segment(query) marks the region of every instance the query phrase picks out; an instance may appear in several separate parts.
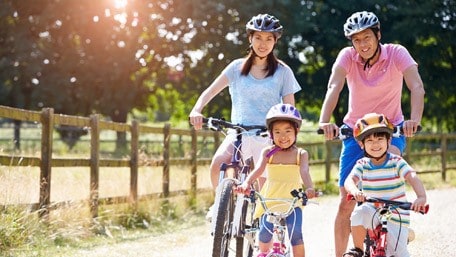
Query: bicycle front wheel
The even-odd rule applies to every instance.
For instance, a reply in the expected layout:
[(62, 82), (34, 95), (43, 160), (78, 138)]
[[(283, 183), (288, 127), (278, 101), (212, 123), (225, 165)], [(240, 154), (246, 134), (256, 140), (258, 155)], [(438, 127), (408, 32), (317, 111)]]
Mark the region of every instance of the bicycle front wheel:
[(233, 218), (235, 198), (235, 194), (233, 194), (234, 181), (230, 180), (224, 181), (223, 187), (220, 193), (218, 208), (215, 212), (217, 216), (211, 222), (215, 222), (215, 226), (213, 234), (213, 246), (212, 257), (228, 257), (229, 251), (230, 242), (232, 238), (231, 229)]

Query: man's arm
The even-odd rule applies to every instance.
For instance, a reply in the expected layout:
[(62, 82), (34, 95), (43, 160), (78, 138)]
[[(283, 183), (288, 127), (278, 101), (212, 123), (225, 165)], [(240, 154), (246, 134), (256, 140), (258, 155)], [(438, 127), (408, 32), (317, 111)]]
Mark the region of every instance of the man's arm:
[(404, 136), (411, 136), (416, 133), (417, 127), (421, 122), (423, 112), (424, 108), (424, 98), (425, 92), (423, 84), (416, 65), (412, 65), (412, 66), (406, 69), (403, 74), (407, 86), (410, 91), (411, 97), (411, 113), (410, 120), (406, 120), (403, 125), (404, 129)]
[(334, 138), (338, 132), (338, 127), (334, 124), (330, 123), (331, 116), (338, 102), (340, 94), (345, 84), (345, 80), (346, 74), (345, 70), (341, 67), (335, 67), (333, 71), (330, 76), (329, 80), (326, 95), (322, 107), (319, 120), (319, 128), (324, 130), (325, 137), (328, 141)]

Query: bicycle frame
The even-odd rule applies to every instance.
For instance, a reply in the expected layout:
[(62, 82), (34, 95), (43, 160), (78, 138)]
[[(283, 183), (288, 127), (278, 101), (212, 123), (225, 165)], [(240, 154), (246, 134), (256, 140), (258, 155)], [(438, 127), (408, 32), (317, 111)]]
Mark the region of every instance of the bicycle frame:
[[(365, 256), (372, 257), (385, 257), (388, 244), (387, 240), (388, 228), (388, 220), (391, 215), (393, 210), (400, 208), (406, 210), (410, 210), (412, 203), (410, 202), (406, 202), (387, 200), (371, 197), (367, 197), (365, 201), (368, 202), (373, 203), (378, 206), (375, 213), (379, 213), (379, 224), (374, 228), (367, 229), (366, 237), (365, 242)], [(424, 210), (419, 213), (426, 214), (429, 209), (429, 205), (426, 205)], [(347, 194), (347, 200), (354, 200), (353, 195)], [(374, 215), (373, 219), (375, 218), (375, 214)]]
[[(243, 252), (244, 232), (246, 215), (248, 206), (244, 200), (244, 196), (239, 196), (233, 192), (235, 185), (243, 182), (253, 167), (253, 162), (251, 158), (243, 159), (241, 148), (242, 146), (242, 135), (244, 131), (253, 130), (258, 130), (258, 133), (266, 131), (265, 126), (245, 126), (233, 124), (219, 119), (209, 118), (203, 120), (210, 128), (217, 131), (221, 131), (227, 128), (235, 129), (236, 135), (236, 139), (233, 143), (233, 153), (231, 157), (230, 163), (223, 163), (220, 168), (219, 183), (216, 194), (213, 211), (213, 216), (212, 229), (211, 233), (214, 237), (213, 250), (213, 257), (227, 257), (231, 239), (235, 239), (236, 243), (236, 250), (235, 248), (236, 257), (243, 257)], [(230, 175), (228, 170), (234, 171)]]
[[(273, 224), (273, 228), (272, 233), (273, 233), (272, 250), (265, 257), (286, 257), (291, 256), (291, 249), (290, 242), (286, 242), (287, 227), (285, 223), (286, 221), (285, 219), (294, 212), (294, 208), (297, 207), (299, 200), (304, 207), (309, 202), (306, 194), (300, 189), (298, 190), (294, 190), (290, 193), (294, 198), (265, 198), (259, 193), (253, 190), (251, 192), (249, 199), (250, 203), (255, 203), (257, 198), (265, 211), (263, 215), (267, 215), (267, 221)], [(289, 205), (288, 209), (284, 212), (275, 212), (267, 207), (267, 203), (272, 201), (277, 202), (282, 202)], [(255, 234), (259, 231), (259, 226), (250, 229), (246, 229), (246, 235), (250, 235)], [(253, 245), (252, 241), (250, 245)], [(255, 210), (253, 208), (252, 212)]]

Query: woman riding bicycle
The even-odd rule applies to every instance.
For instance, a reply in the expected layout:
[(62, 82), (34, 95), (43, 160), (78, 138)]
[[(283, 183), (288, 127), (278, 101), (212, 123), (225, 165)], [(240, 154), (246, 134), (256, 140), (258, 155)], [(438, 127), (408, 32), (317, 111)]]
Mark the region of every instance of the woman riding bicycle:
[[(406, 201), (406, 183), (411, 185), (417, 197), (410, 208), (417, 212), (423, 210), (426, 204), (426, 193), (423, 184), (414, 171), (402, 157), (388, 152), (393, 132), (393, 126), (383, 114), (370, 113), (358, 120), (354, 127), (354, 136), (363, 150), (365, 157), (357, 161), (349, 176), (345, 181), (345, 189), (359, 202), (363, 202), (366, 197), (373, 197), (385, 200)], [(365, 203), (356, 207), (351, 215), (351, 230), (354, 246), (350, 251), (345, 253), (342, 257), (363, 257), (364, 239), (366, 235), (366, 229), (374, 229), (378, 224), (378, 219), (373, 218), (377, 208), (371, 203)], [(410, 220), (409, 210), (395, 209), (388, 223), (388, 229), (386, 256), (409, 257), (407, 248), (408, 230), (400, 227), (408, 227)], [(361, 182), (361, 190), (357, 187)]]
[[(272, 107), (267, 115), (266, 121), (269, 132), (273, 140), (274, 144), (263, 149), (259, 162), (252, 173), (247, 177), (245, 181), (238, 189), (245, 193), (249, 193), (253, 182), (263, 174), (267, 174), (266, 182), (261, 190), (260, 194), (267, 198), (291, 198), (290, 191), (297, 188), (301, 188), (303, 183), (306, 189), (306, 194), (309, 199), (315, 197), (315, 192), (309, 170), (308, 152), (296, 146), (296, 138), (302, 122), (299, 111), (293, 106), (288, 104), (279, 104)], [(296, 207), (294, 211), (290, 216), (286, 217), (286, 221), (294, 257), (298, 257), (305, 256), (305, 252), (302, 231), (302, 208)], [(273, 224), (267, 221), (266, 214), (260, 217), (259, 248), (260, 252), (258, 257), (266, 256), (271, 247)], [(262, 214), (263, 208), (257, 207), (255, 216), (258, 217)], [(269, 203), (267, 207), (276, 210), (279, 206), (273, 206)], [(287, 206), (281, 206), (287, 209), (290, 208)]]
[[(352, 14), (346, 21), (344, 25), (344, 34), (351, 41), (353, 46), (342, 49), (333, 65), (331, 74), (329, 79), (327, 92), (323, 103), (318, 126), (324, 131), (326, 140), (332, 140), (337, 136), (339, 129), (337, 125), (330, 122), (332, 112), (336, 107), (340, 94), (346, 82), (349, 90), (348, 111), (344, 118), (344, 125), (352, 129), (355, 122), (365, 114), (373, 112), (382, 113), (389, 118), (394, 125), (403, 125), (404, 136), (392, 139), (392, 145), (389, 150), (399, 156), (405, 148), (405, 137), (414, 136), (421, 121), (424, 104), (424, 90), (422, 81), (418, 72), (417, 64), (404, 46), (396, 44), (381, 44), (380, 23), (375, 13), (363, 11)], [(353, 137), (343, 140), (342, 150), (340, 156), (339, 176), (340, 202), (334, 225), (336, 256), (341, 256), (346, 249), (350, 232), (350, 223), (349, 218), (355, 204), (345, 200), (346, 192), (343, 185), (355, 162), (363, 156), (363, 152)], [(401, 98), (404, 79), (410, 92), (410, 98), (411, 110), (410, 119), (405, 120), (401, 107)]]
[[(246, 25), (246, 29), (250, 46), (248, 55), (243, 58), (237, 59), (230, 63), (206, 90), (200, 95), (189, 116), (191, 124), (197, 129), (201, 129), (203, 119), (202, 110), (212, 99), (228, 86), (232, 102), (231, 117), (231, 123), (246, 125), (264, 125), (265, 118), (268, 111), (273, 105), (283, 102), (291, 104), (295, 104), (294, 93), (298, 92), (301, 88), (290, 68), (275, 56), (273, 51), (278, 40), (282, 36), (283, 28), (278, 19), (270, 14), (260, 14), (253, 17)], [(212, 188), (217, 188), (221, 163), (229, 163), (233, 148), (233, 143), (237, 135), (232, 134), (227, 136), (217, 150), (210, 166)], [(255, 163), (259, 160), (259, 150), (270, 144), (270, 140), (266, 137), (256, 135), (255, 131), (243, 135), (242, 151), (245, 158), (252, 156)]]

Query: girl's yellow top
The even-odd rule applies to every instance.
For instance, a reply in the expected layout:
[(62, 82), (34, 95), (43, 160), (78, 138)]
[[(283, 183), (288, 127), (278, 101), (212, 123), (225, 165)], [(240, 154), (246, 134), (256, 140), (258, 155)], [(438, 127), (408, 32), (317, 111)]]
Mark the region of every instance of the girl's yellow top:
[[(300, 174), (300, 156), (301, 150), (298, 149), (296, 164), (272, 164), (273, 155), (270, 157), (266, 166), (267, 178), (265, 183), (260, 191), (261, 195), (266, 198), (292, 198), (290, 192), (294, 189), (302, 188), (302, 180)], [(275, 212), (286, 212), (289, 208), (289, 204), (282, 201), (268, 201), (267, 204), (268, 208)], [(263, 207), (257, 203), (254, 218), (259, 218), (264, 212)]]

